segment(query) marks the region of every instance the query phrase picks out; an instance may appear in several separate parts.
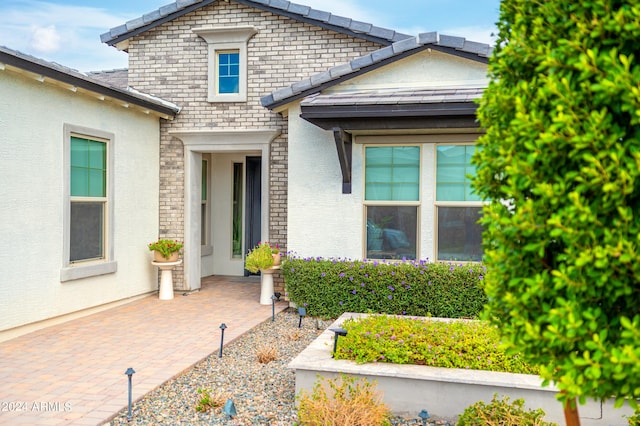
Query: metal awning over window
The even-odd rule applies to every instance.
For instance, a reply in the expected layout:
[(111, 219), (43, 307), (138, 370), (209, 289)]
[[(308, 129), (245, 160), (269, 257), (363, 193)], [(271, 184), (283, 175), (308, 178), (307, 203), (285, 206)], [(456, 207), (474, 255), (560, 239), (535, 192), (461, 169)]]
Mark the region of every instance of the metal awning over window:
[(479, 128), (476, 117), (477, 101), (482, 95), (484, 88), (432, 88), (425, 89), (372, 91), (318, 94), (307, 97), (301, 103), (301, 117), (322, 129), (333, 131), (343, 178), (343, 193), (351, 193), (351, 132), (361, 131), (437, 130)]

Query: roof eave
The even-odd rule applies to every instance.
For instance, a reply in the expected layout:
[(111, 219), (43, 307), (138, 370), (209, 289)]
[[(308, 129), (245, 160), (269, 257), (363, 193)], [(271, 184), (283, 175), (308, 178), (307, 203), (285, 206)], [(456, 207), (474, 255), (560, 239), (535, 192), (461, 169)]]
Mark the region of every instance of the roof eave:
[(101, 41), (111, 46), (114, 46), (123, 42), (133, 37), (165, 23), (169, 22), (186, 14), (217, 1), (215, 0), (205, 0), (194, 4), (160, 18), (156, 20), (152, 21), (147, 24), (123, 33), (111, 39), (107, 39), (110, 33), (101, 34)]
[(363, 67), (340, 77), (323, 83), (303, 91), (284, 98), (277, 101), (273, 99), (273, 94), (265, 96), (261, 99), (262, 106), (273, 111), (281, 111), (285, 105), (295, 101), (320, 92), (326, 89), (384, 66), (419, 52), (430, 49), (486, 64), (488, 64), (488, 58), (472, 53), (461, 51), (455, 48), (442, 46), (435, 44), (424, 44), (417, 48), (405, 51), (368, 66)]
[(145, 108), (169, 117), (174, 118), (178, 113), (180, 109), (150, 101), (134, 95), (124, 90), (108, 86), (94, 81), (79, 74), (77, 76), (64, 71), (5, 52), (0, 49), (0, 63), (15, 67), (31, 73), (39, 75), (89, 91), (113, 98)]

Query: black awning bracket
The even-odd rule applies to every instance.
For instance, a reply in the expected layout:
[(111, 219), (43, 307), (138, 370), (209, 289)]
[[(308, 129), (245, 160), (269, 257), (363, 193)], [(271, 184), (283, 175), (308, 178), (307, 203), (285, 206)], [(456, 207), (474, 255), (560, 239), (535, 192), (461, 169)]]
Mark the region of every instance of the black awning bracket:
[(350, 194), (352, 191), (352, 183), (351, 179), (352, 171), (352, 136), (339, 127), (333, 127), (333, 132), (339, 161), (342, 174), (342, 194)]

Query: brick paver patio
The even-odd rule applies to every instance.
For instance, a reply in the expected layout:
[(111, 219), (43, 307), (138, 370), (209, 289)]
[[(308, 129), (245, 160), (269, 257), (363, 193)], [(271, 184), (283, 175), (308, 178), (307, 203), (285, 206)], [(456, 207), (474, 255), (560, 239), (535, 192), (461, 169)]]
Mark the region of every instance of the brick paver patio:
[[(219, 349), (221, 323), (226, 323), (225, 344), (271, 317), (271, 306), (259, 305), (260, 285), (258, 278), (210, 277), (203, 280), (202, 291), (183, 296), (177, 294), (173, 300), (163, 301), (154, 295), (92, 315), (50, 327), (0, 343), (0, 425), (94, 425), (104, 423), (127, 405), (127, 377), (124, 373), (131, 366), (136, 372), (133, 376), (133, 400), (137, 399)], [(288, 307), (288, 302), (276, 302), (276, 313)]]

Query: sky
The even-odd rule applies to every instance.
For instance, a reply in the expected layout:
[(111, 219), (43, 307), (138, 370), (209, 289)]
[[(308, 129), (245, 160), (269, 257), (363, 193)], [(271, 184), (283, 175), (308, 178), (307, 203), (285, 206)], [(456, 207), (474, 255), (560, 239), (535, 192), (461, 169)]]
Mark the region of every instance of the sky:
[[(0, 0), (0, 45), (84, 72), (127, 68), (127, 54), (100, 42), (100, 34), (170, 3), (172, 0)], [(498, 20), (500, 0), (295, 0), (294, 3), (307, 5), (313, 8), (412, 35), (433, 31), (443, 34), (464, 37), (469, 40), (491, 44), (496, 38), (492, 36), (496, 31), (495, 24)]]

